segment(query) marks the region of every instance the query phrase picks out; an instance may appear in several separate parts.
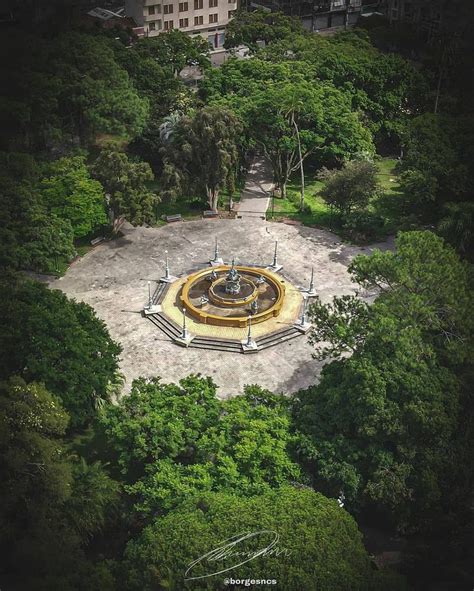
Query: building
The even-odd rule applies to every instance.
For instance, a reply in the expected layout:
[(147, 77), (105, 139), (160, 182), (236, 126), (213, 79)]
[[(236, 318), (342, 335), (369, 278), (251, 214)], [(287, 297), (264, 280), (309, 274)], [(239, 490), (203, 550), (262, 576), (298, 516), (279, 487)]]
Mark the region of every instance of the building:
[(362, 8), (362, 0), (251, 0), (249, 8), (262, 8), (274, 11), (281, 11), (290, 16), (301, 18), (304, 26), (311, 31), (317, 31), (356, 24)]
[(429, 37), (450, 34), (463, 34), (467, 36), (472, 36), (472, 28), (474, 24), (474, 2), (470, 0), (385, 0), (385, 13), (391, 24), (399, 22), (410, 23)]
[(193, 36), (199, 35), (207, 39), (213, 48), (221, 48), (224, 42), (225, 27), (237, 9), (237, 0), (126, 0), (125, 11), (126, 15), (133, 18), (138, 27), (143, 27), (145, 36), (154, 36), (173, 29), (178, 29)]
[(310, 14), (302, 16), (310, 16), (312, 23), (311, 30), (322, 30), (334, 27), (338, 27), (351, 25), (355, 25), (361, 12), (362, 0), (319, 0), (309, 3)]

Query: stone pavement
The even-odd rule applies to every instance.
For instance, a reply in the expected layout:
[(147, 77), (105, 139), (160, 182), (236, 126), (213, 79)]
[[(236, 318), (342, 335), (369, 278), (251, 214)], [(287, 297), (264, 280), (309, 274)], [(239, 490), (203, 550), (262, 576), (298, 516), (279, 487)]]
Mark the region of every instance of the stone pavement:
[[(314, 359), (306, 336), (251, 355), (182, 348), (174, 344), (141, 313), (147, 299), (147, 280), (156, 281), (164, 274), (165, 250), (169, 252), (170, 274), (180, 275), (205, 265), (213, 255), (215, 236), (219, 241), (221, 255), (227, 263), (235, 256), (237, 264), (248, 263), (266, 265), (272, 262), (274, 241), (278, 239), (279, 261), (284, 266), (282, 271), (295, 286), (308, 286), (313, 265), (316, 291), (326, 303), (334, 296), (354, 292), (355, 287), (347, 272), (347, 266), (356, 254), (370, 252), (374, 247), (361, 248), (344, 244), (330, 232), (308, 227), (266, 222), (250, 218), (245, 221), (235, 219), (213, 219), (176, 223), (157, 228), (133, 227), (127, 224), (122, 227), (123, 237), (101, 244), (70, 266), (64, 277), (51, 282), (49, 287), (60, 289), (69, 296), (91, 305), (106, 324), (112, 337), (123, 346), (120, 367), (127, 379), (126, 390), (134, 378), (161, 376), (164, 382), (175, 382), (191, 373), (200, 373), (213, 378), (219, 387), (219, 397), (228, 397), (242, 393), (245, 384), (258, 384), (273, 391), (288, 394), (317, 382), (322, 363)], [(378, 244), (383, 249), (392, 248), (392, 243)]]
[(272, 173), (270, 163), (262, 158), (256, 158), (253, 163), (248, 173), (244, 189), (242, 192), (240, 201), (237, 208), (237, 217), (244, 219), (252, 218), (261, 219), (265, 219), (266, 211), (270, 202), (271, 192), (273, 188)]

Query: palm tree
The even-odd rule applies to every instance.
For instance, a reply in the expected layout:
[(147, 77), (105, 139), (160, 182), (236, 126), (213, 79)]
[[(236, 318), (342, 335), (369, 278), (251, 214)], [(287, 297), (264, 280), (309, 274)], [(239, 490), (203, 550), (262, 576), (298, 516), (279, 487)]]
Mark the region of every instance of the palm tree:
[(183, 116), (180, 112), (174, 111), (169, 115), (164, 118), (162, 123), (159, 127), (159, 133), (161, 142), (164, 144), (168, 143), (176, 130), (176, 128)]

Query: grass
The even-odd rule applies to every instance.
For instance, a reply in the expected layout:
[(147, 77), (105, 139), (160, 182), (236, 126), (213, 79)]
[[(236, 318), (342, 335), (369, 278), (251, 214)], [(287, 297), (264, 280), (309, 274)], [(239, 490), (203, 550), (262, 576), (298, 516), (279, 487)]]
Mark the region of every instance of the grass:
[[(320, 191), (324, 186), (324, 182), (315, 179), (313, 175), (305, 176), (305, 211), (301, 212), (299, 208), (300, 196), (300, 183), (299, 178), (296, 174), (287, 185), (287, 195), (286, 199), (275, 198), (273, 216), (271, 204), (269, 215), (270, 219), (285, 218), (298, 221), (309, 226), (318, 226), (332, 229), (334, 224), (334, 218), (329, 208), (320, 195)], [(399, 186), (397, 181), (398, 175), (396, 168), (399, 160), (392, 158), (383, 158), (375, 162), (379, 170), (377, 175), (383, 192), (382, 198), (371, 208), (387, 220), (387, 233), (391, 232), (395, 225), (397, 202), (400, 195)]]
[(295, 179), (291, 179), (287, 186), (287, 195), (285, 199), (275, 197), (273, 207), (270, 203), (270, 218), (287, 218), (299, 221), (306, 225), (314, 225), (329, 226), (331, 221), (331, 214), (327, 206), (319, 194), (319, 192), (324, 185), (321, 181), (305, 177), (305, 204), (306, 206), (304, 211), (299, 211), (300, 195), (300, 183)]

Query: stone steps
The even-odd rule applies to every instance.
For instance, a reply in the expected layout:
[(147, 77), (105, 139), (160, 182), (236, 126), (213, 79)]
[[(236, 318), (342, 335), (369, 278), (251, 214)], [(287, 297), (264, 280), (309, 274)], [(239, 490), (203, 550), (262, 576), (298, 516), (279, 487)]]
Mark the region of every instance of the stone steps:
[(242, 352), (241, 343), (238, 341), (232, 341), (221, 339), (215, 339), (204, 337), (195, 337), (190, 343), (189, 347), (212, 350), (232, 352), (238, 353)]
[(146, 315), (148, 318), (170, 338), (172, 339), (180, 336), (181, 330), (177, 325), (160, 313)]
[[(240, 340), (221, 339), (212, 337), (196, 336), (188, 345), (189, 348), (196, 348), (210, 350), (214, 350), (222, 352), (243, 353), (242, 345)], [(258, 350), (263, 350), (290, 340), (302, 335), (302, 332), (292, 326), (280, 331), (255, 339), (258, 346)], [(173, 341), (181, 336), (181, 327), (160, 312), (156, 313), (147, 315), (154, 325)]]
[(271, 334), (267, 336), (255, 339), (259, 349), (265, 349), (282, 343), (293, 339), (302, 335), (301, 331), (293, 327), (284, 330), (276, 333)]
[(159, 305), (163, 299), (166, 289), (169, 285), (166, 283), (159, 283), (154, 293), (153, 292), (152, 301), (153, 305)]

